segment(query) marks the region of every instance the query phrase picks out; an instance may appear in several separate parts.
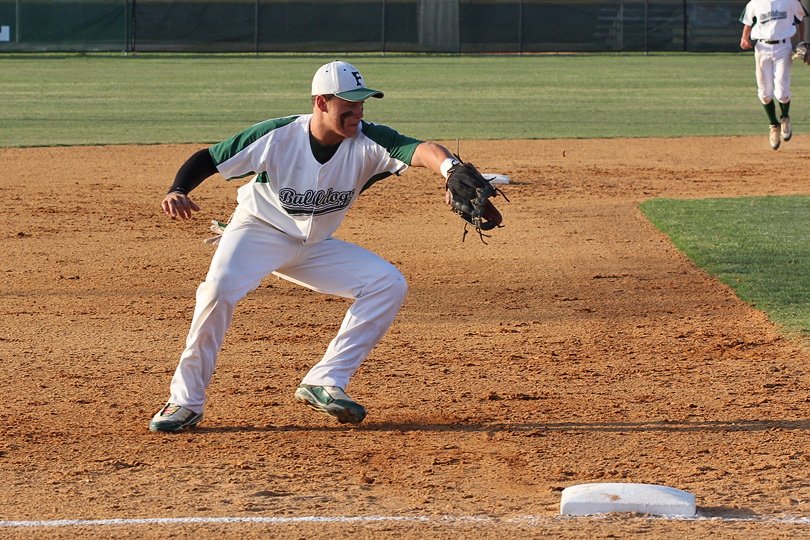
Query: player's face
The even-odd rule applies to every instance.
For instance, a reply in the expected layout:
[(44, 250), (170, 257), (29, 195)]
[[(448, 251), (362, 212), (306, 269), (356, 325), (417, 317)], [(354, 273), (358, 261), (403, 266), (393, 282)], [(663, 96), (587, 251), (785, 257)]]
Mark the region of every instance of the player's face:
[(342, 137), (349, 138), (354, 137), (357, 133), (360, 122), (363, 117), (363, 110), (364, 102), (352, 102), (337, 98), (329, 100), (327, 111), (331, 129)]

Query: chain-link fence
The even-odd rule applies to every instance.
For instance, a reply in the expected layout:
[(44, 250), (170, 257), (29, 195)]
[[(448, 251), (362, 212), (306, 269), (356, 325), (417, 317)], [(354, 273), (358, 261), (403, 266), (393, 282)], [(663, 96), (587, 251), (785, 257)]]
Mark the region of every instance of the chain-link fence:
[(514, 0), (0, 0), (0, 52), (21, 51), (226, 52), (390, 52), (513, 53), (626, 51), (738, 51), (742, 26), (738, 19), (746, 2), (691, 0), (582, 1)]

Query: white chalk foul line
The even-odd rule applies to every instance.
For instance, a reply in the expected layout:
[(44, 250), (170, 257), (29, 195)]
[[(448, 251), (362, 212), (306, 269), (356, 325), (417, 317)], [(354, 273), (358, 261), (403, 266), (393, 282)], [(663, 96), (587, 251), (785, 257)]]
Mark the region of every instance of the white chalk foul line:
[[(85, 527), (127, 525), (144, 525), (250, 523), (266, 524), (313, 523), (345, 523), (390, 521), (394, 522), (443, 523), (461, 522), (466, 523), (498, 523), (548, 524), (556, 520), (599, 519), (601, 515), (585, 516), (528, 516), (509, 518), (500, 518), (476, 516), (438, 516), (434, 517), (424, 516), (338, 516), (334, 517), (318, 516), (284, 517), (197, 517), (175, 518), (138, 518), (116, 519), (68, 519), (56, 520), (0, 521), (0, 528), (47, 527)], [(713, 516), (698, 516), (641, 516), (634, 519), (657, 519), (679, 521), (755, 522), (793, 524), (810, 524), (810, 517), (796, 516), (759, 516), (739, 518), (728, 518)]]
[[(437, 519), (424, 516), (359, 516), (355, 517), (345, 516), (330, 517), (320, 516), (304, 516), (300, 517), (199, 517), (177, 518), (140, 518), (85, 520), (78, 519), (68, 520), (0, 521), (0, 527), (49, 527), (82, 526), (129, 525), (207, 523), (278, 523), (327, 522), (341, 523), (387, 521), (418, 522), (438, 521)], [(471, 517), (464, 517), (458, 518), (446, 517), (438, 520), (451, 521), (491, 521), (491, 518)]]

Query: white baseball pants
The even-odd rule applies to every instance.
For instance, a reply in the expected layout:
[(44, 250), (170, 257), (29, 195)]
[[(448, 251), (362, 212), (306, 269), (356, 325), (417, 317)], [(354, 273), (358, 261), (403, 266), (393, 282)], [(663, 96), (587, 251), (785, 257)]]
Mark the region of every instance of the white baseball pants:
[(304, 384), (336, 386), (345, 389), (351, 377), (393, 322), (404, 300), (407, 287), (404, 277), (394, 266), (377, 255), (356, 245), (333, 238), (311, 244), (304, 244), (243, 211), (237, 211), (221, 238), (205, 281), (198, 287), (194, 315), (185, 348), (172, 380), (170, 401), (184, 406), (197, 413), (203, 412), (205, 391), (213, 375), (218, 354), (238, 301), (257, 288), (263, 278), (271, 273), (316, 291), (354, 299), (337, 334), (329, 345), (323, 357), (302, 380)]
[(782, 43), (768, 44), (758, 40), (755, 47), (755, 54), (756, 74), (758, 90), (758, 97), (763, 104), (767, 104), (775, 98), (782, 103), (787, 103), (791, 97), (790, 87), (791, 81), (792, 55), (792, 45), (789, 39)]

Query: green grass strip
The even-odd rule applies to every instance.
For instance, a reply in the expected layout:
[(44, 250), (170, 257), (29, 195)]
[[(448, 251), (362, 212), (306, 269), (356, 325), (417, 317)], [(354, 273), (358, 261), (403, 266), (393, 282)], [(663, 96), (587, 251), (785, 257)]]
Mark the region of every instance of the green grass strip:
[[(387, 93), (383, 100), (367, 100), (366, 119), (391, 126), (403, 133), (423, 139), (528, 139), (698, 136), (767, 134), (767, 120), (756, 95), (752, 54), (602, 54), (492, 56), (347, 55), (128, 55), (100, 54), (0, 55), (0, 147), (90, 144), (216, 143), (264, 119), (311, 111), (309, 100), (311, 78), (318, 66), (337, 57), (351, 62), (361, 70), (369, 86)], [(796, 67), (793, 74), (791, 115), (798, 129), (810, 114), (810, 71)]]
[(733, 289), (742, 300), (765, 312), (787, 335), (807, 337), (809, 333), (810, 305), (810, 196), (780, 196), (770, 197), (718, 198), (694, 200), (654, 199), (641, 204), (641, 210), (657, 228), (669, 236), (673, 243), (699, 266)]

